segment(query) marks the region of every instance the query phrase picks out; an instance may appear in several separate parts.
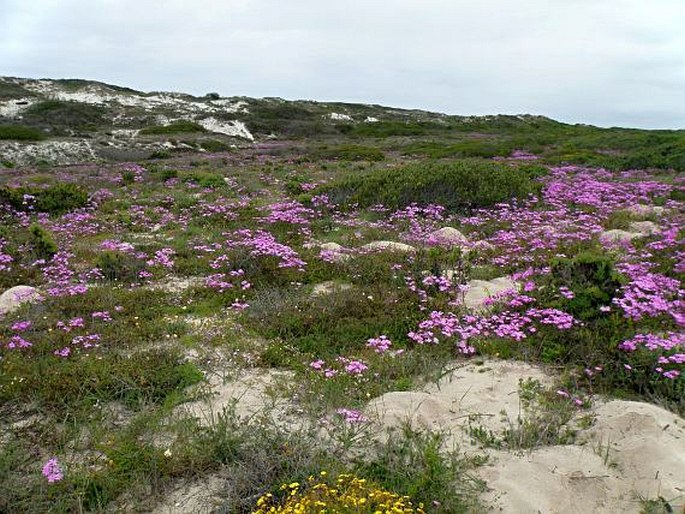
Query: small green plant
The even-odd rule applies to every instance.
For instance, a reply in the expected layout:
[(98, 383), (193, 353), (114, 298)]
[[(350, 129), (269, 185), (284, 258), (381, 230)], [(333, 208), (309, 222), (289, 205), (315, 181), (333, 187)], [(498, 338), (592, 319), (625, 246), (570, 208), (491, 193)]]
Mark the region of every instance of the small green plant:
[(385, 442), (378, 442), (373, 446), (370, 460), (359, 462), (356, 466), (357, 474), (373, 481), (387, 489), (409, 497), (415, 501), (430, 507), (430, 512), (447, 514), (470, 512), (479, 507), (476, 497), (484, 488), (484, 484), (470, 475), (469, 471), (479, 463), (477, 459), (470, 459), (459, 456), (456, 450), (445, 450), (445, 435), (441, 433), (414, 429), (405, 424), (398, 430), (390, 432)]
[(58, 247), (51, 232), (46, 229), (40, 224), (35, 223), (30, 226), (29, 231), (31, 235), (31, 243), (34, 248), (38, 258), (47, 260), (53, 257), (58, 251)]
[(196, 170), (187, 175), (186, 181), (190, 181), (204, 188), (219, 188), (226, 185), (222, 175), (208, 171), (200, 170)]
[(507, 426), (500, 432), (495, 432), (481, 425), (475, 425), (476, 418), (469, 419), (469, 432), (472, 439), (485, 447), (500, 448), (506, 448), (512, 450), (532, 449), (540, 446), (566, 444), (573, 440), (574, 432), (569, 425), (576, 411), (572, 403), (551, 388), (546, 388), (537, 380), (529, 378), (525, 380), (519, 379), (519, 394), (521, 409), (515, 421), (510, 419), (503, 411), (502, 415)]
[(134, 283), (140, 281), (139, 273), (145, 268), (145, 262), (131, 255), (115, 251), (104, 251), (96, 259), (95, 264), (100, 270), (105, 279), (109, 281), (116, 281), (126, 283)]
[(561, 296), (551, 305), (557, 304), (560, 309), (570, 313), (576, 318), (586, 321), (597, 318), (601, 315), (600, 307), (610, 305), (621, 285), (620, 277), (614, 269), (613, 259), (608, 255), (592, 251), (583, 251), (572, 257), (555, 258), (551, 263), (552, 271), (549, 276), (553, 286), (557, 289), (564, 287), (572, 293), (572, 298)]

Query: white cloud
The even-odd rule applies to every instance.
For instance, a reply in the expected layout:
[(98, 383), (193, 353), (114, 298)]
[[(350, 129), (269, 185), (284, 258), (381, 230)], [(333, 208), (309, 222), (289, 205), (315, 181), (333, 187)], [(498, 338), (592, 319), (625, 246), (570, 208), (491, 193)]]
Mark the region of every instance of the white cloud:
[(369, 102), (466, 114), (534, 112), (573, 122), (652, 127), (685, 127), (685, 107), (679, 97), (685, 86), (685, 10), (683, 0), (518, 0), (353, 0), (331, 3), (309, 0), (144, 1), (122, 0), (33, 0), (1, 0), (0, 73), (12, 75), (91, 78), (144, 89), (183, 90), (200, 94), (215, 90), (228, 95), (272, 96)]

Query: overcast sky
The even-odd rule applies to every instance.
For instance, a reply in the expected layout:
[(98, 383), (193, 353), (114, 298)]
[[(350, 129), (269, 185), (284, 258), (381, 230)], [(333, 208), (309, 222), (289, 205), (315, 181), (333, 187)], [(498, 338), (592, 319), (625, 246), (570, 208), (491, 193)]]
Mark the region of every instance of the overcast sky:
[(225, 96), (241, 95), (371, 103), (460, 114), (533, 113), (573, 123), (654, 128), (685, 128), (685, 0), (339, 0), (335, 2), (317, 0), (0, 0), (0, 75), (40, 78), (87, 78), (144, 90), (170, 90), (201, 94), (217, 91)]

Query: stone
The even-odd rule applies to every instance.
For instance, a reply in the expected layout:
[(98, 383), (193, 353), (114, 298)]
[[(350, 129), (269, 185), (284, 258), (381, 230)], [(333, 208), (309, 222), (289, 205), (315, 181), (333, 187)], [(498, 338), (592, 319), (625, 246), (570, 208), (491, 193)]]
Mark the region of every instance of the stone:
[(629, 224), (629, 231), (635, 233), (642, 235), (652, 235), (657, 234), (661, 232), (660, 227), (656, 223), (649, 221), (637, 221)]
[(600, 233), (600, 239), (613, 242), (619, 242), (630, 241), (633, 239), (641, 236), (641, 234), (633, 232), (629, 232), (624, 230), (618, 229), (613, 229)]
[(341, 245), (337, 243), (333, 242), (328, 242), (320, 245), (320, 249), (322, 250), (341, 253), (345, 251), (345, 248)]
[(452, 246), (462, 246), (468, 243), (468, 239), (457, 229), (447, 226), (449, 227), (444, 227), (429, 234), (428, 239), (428, 243)]
[(3, 316), (14, 311), (15, 310), (24, 303), (36, 301), (40, 298), (40, 294), (36, 288), (29, 286), (19, 285), (6, 290), (0, 297), (0, 316)]
[(352, 288), (352, 285), (333, 281), (327, 281), (315, 285), (312, 290), (311, 297), (315, 297), (324, 296), (338, 292), (346, 291)]
[(398, 242), (390, 241), (375, 241), (362, 246), (361, 249), (363, 251), (388, 251), (402, 253), (412, 253), (416, 251), (414, 247), (410, 245)]
[(476, 310), (484, 307), (487, 299), (492, 296), (508, 290), (513, 290), (518, 291), (519, 284), (507, 277), (499, 277), (489, 281), (481, 280), (472, 280), (467, 283), (468, 288), (464, 296), (464, 304), (467, 308)]
[(325, 254), (325, 260), (338, 263), (344, 262), (350, 259), (351, 256), (347, 253), (347, 249), (341, 245), (337, 243), (333, 242), (322, 243), (319, 247), (322, 253)]
[(664, 214), (666, 209), (661, 206), (645, 205), (641, 204), (637, 204), (628, 208), (628, 211), (633, 214), (640, 216), (644, 216), (655, 215), (659, 216)]

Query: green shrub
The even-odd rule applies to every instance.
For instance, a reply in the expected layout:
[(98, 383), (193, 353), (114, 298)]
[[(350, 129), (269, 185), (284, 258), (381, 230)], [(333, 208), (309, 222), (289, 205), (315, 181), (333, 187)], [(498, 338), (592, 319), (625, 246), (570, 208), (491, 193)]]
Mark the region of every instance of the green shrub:
[(46, 128), (50, 128), (57, 133), (62, 133), (65, 129), (84, 130), (93, 130), (105, 122), (106, 109), (104, 107), (77, 102), (54, 100), (48, 100), (30, 105), (23, 113), (23, 122), (28, 125)]
[(30, 226), (29, 231), (31, 235), (31, 242), (39, 259), (51, 259), (58, 251), (58, 247), (51, 233), (41, 225), (35, 223)]
[(205, 150), (209, 152), (224, 152), (231, 151), (232, 147), (226, 142), (214, 139), (210, 139), (206, 140), (202, 140), (199, 145)]
[(204, 188), (218, 188), (226, 185), (223, 176), (217, 173), (206, 171), (199, 170), (191, 172), (186, 178), (186, 181), (191, 181)]
[(473, 208), (484, 208), (516, 198), (525, 198), (531, 194), (539, 192), (541, 186), (533, 180), (531, 169), (511, 167), (507, 165), (477, 160), (465, 160), (456, 162), (416, 164), (352, 176), (332, 183), (323, 189), (335, 202), (345, 204), (358, 204), (364, 208), (379, 203), (391, 208), (401, 208), (413, 203), (425, 204), (434, 203), (442, 205), (453, 211), (466, 211)]
[(599, 307), (611, 305), (612, 299), (621, 286), (620, 277), (614, 269), (613, 259), (609, 255), (588, 251), (584, 251), (572, 257), (556, 258), (551, 263), (552, 272), (549, 276), (552, 288), (547, 292), (551, 292), (561, 287), (567, 287), (574, 295), (573, 299), (562, 298), (555, 300), (549, 300), (551, 304), (571, 314), (575, 317), (585, 321), (597, 318), (601, 315)]
[(4, 100), (11, 99), (16, 99), (30, 97), (35, 96), (35, 93), (31, 92), (20, 85), (7, 79), (0, 79), (0, 99)]
[(316, 159), (329, 159), (353, 161), (381, 161), (385, 159), (385, 155), (379, 148), (350, 144), (337, 146), (329, 149), (322, 149), (317, 151), (312, 154)]
[(203, 126), (191, 121), (178, 121), (165, 125), (161, 125), (151, 126), (144, 128), (140, 131), (140, 134), (151, 135), (165, 135), (185, 133), (202, 133), (207, 131)]
[(516, 149), (513, 143), (504, 141), (494, 140), (482, 140), (470, 140), (452, 144), (437, 142), (419, 142), (411, 144), (403, 148), (404, 155), (418, 155), (433, 158), (457, 158), (478, 157), (491, 158), (497, 156), (505, 157), (510, 155), (512, 150)]
[(40, 130), (22, 125), (0, 125), (0, 140), (38, 141), (46, 139), (46, 135)]
[(114, 251), (105, 251), (98, 256), (95, 263), (96, 267), (99, 268), (106, 280), (111, 281), (117, 281), (127, 283), (134, 283), (139, 281), (138, 273), (145, 268), (145, 263), (131, 255)]
[[(42, 189), (34, 187), (25, 187), (13, 188), (6, 186), (0, 188), (0, 203), (8, 204), (16, 210), (21, 211), (33, 210), (57, 215), (87, 206), (88, 202), (88, 193), (76, 184), (68, 183), (61, 183)], [(24, 195), (34, 196), (33, 200), (26, 200)]]
[(393, 136), (412, 136), (425, 135), (432, 131), (439, 130), (443, 131), (449, 129), (449, 126), (432, 122), (408, 121), (379, 121), (379, 122), (359, 124), (349, 131), (350, 135), (365, 137), (372, 137), (385, 138)]
[(165, 169), (161, 171), (160, 176), (162, 181), (166, 181), (170, 179), (178, 177), (178, 171), (174, 169)]

